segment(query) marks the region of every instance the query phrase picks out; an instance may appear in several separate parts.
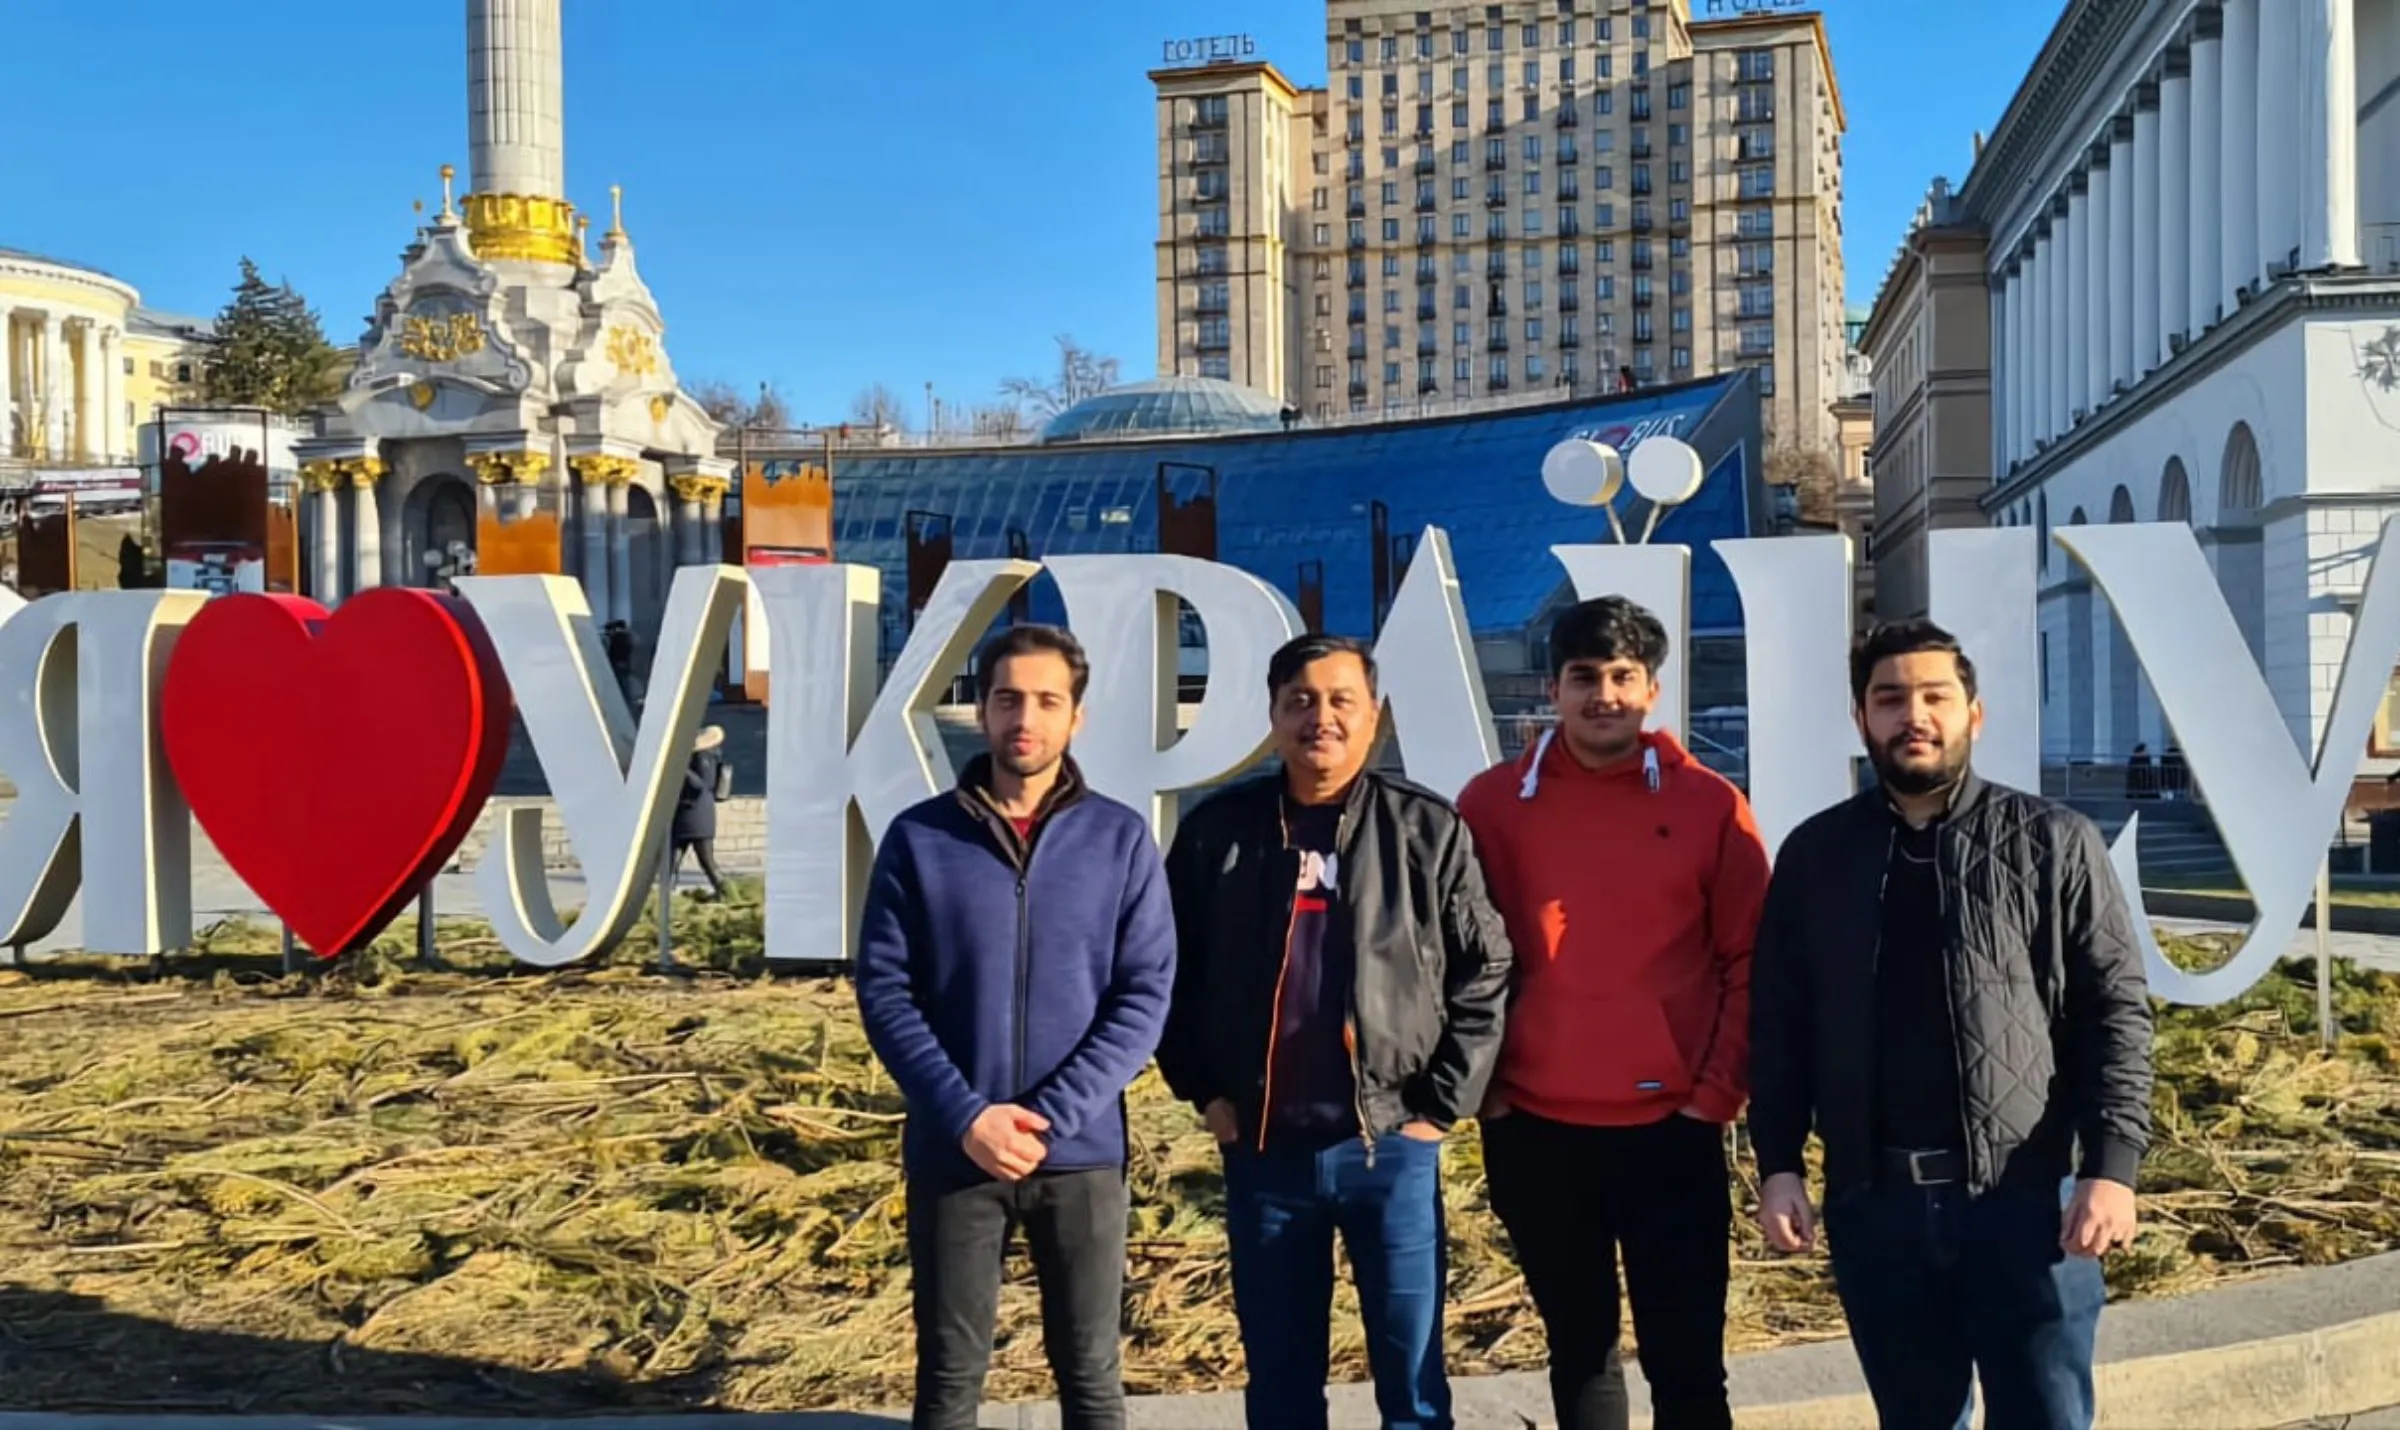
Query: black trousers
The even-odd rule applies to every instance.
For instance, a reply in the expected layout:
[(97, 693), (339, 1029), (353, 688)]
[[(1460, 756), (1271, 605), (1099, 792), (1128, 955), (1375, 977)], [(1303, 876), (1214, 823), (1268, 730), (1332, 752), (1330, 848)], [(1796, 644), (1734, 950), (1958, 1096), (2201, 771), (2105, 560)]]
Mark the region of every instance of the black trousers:
[(1722, 1127), (1676, 1114), (1655, 1124), (1621, 1127), (1573, 1127), (1514, 1110), (1483, 1125), (1490, 1202), (1510, 1239), (1547, 1334), (1553, 1404), (1560, 1430), (1625, 1430), (1630, 1421), (1620, 1357), (1621, 1321), (1617, 1254), (1622, 1253), (1640, 1366), (1649, 1387), (1656, 1430), (1731, 1430), (1724, 1352), (1732, 1206)]
[(673, 847), (673, 865), (670, 878), (679, 878), (686, 851), (696, 855), (701, 871), (715, 893), (722, 898), (725, 891), (725, 882), (716, 860), (713, 847), (713, 838), (696, 840), (677, 840)]
[(989, 1182), (955, 1190), (909, 1187), (908, 1228), (917, 1344), (916, 1393), (912, 1430), (974, 1430), (991, 1354), (1005, 1253), (1012, 1231), (1023, 1229), (1039, 1285), (1045, 1353), (1057, 1382), (1065, 1430), (1122, 1430), (1126, 1423), (1119, 1350), (1130, 1192), (1122, 1169), (1038, 1173), (1018, 1183)]

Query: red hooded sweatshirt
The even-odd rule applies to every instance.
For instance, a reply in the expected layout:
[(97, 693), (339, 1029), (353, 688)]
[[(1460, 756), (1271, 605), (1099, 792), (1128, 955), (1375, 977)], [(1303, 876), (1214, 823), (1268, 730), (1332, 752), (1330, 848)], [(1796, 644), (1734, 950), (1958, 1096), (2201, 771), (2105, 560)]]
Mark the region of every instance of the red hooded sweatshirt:
[(1492, 1096), (1537, 1116), (1577, 1125), (1602, 1126), (1646, 1123), (1689, 1109), (1711, 1122), (1730, 1123), (1747, 1099), (1750, 959), (1770, 869), (1763, 842), (1743, 794), (1663, 732), (1645, 732), (1641, 753), (1605, 770), (1588, 770), (1553, 736), (1471, 781), (1458, 799), (1515, 949), (1514, 987)]

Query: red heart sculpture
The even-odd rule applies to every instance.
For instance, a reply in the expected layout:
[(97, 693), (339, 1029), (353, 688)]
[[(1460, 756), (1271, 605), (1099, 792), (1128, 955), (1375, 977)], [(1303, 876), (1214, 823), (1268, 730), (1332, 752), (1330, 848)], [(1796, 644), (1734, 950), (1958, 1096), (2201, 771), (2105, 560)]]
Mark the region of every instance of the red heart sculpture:
[(299, 595), (245, 593), (216, 597), (179, 633), (160, 694), (165, 753), (195, 818), (236, 874), (317, 954), (326, 958), (366, 944), (406, 907), (457, 848), (496, 784), (508, 744), (511, 701), (505, 674), (482, 624), (462, 600), (420, 589), (378, 586), (345, 601), (335, 614)]

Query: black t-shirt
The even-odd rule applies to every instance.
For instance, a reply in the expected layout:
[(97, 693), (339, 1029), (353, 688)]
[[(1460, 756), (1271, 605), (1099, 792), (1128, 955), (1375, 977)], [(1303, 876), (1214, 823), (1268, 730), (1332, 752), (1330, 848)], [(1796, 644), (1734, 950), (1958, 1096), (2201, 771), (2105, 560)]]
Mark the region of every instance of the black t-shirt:
[(1347, 1137), (1357, 1132), (1352, 1069), (1346, 1027), (1354, 967), (1351, 930), (1338, 901), (1341, 872), (1335, 845), (1340, 805), (1304, 806), (1286, 802), (1290, 845), (1300, 856), (1287, 949), (1278, 985), (1268, 1093), (1270, 1138), (1276, 1133), (1315, 1139)]
[(1876, 1109), (1878, 1142), (1886, 1148), (1964, 1150), (1963, 1120), (1957, 1050), (1947, 972), (1943, 886), (1937, 863), (1937, 824), (1916, 830), (1895, 817), (1893, 841), (1885, 876), (1875, 984)]

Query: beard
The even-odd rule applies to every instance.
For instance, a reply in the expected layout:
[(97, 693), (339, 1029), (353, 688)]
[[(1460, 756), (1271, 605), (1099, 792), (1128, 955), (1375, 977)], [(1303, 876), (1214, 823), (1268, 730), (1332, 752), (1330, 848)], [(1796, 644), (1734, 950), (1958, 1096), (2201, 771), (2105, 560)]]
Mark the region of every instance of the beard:
[(1962, 778), (1966, 769), (1970, 751), (1967, 743), (1942, 739), (1932, 765), (1902, 765), (1897, 751), (1910, 737), (1903, 734), (1869, 750), (1870, 760), (1882, 785), (1898, 794), (1911, 797), (1928, 795), (1953, 787)]
[(1020, 778), (1030, 778), (1044, 773), (1059, 762), (1060, 752), (1054, 748), (1044, 748), (1021, 755), (1003, 746), (989, 751), (995, 765)]

